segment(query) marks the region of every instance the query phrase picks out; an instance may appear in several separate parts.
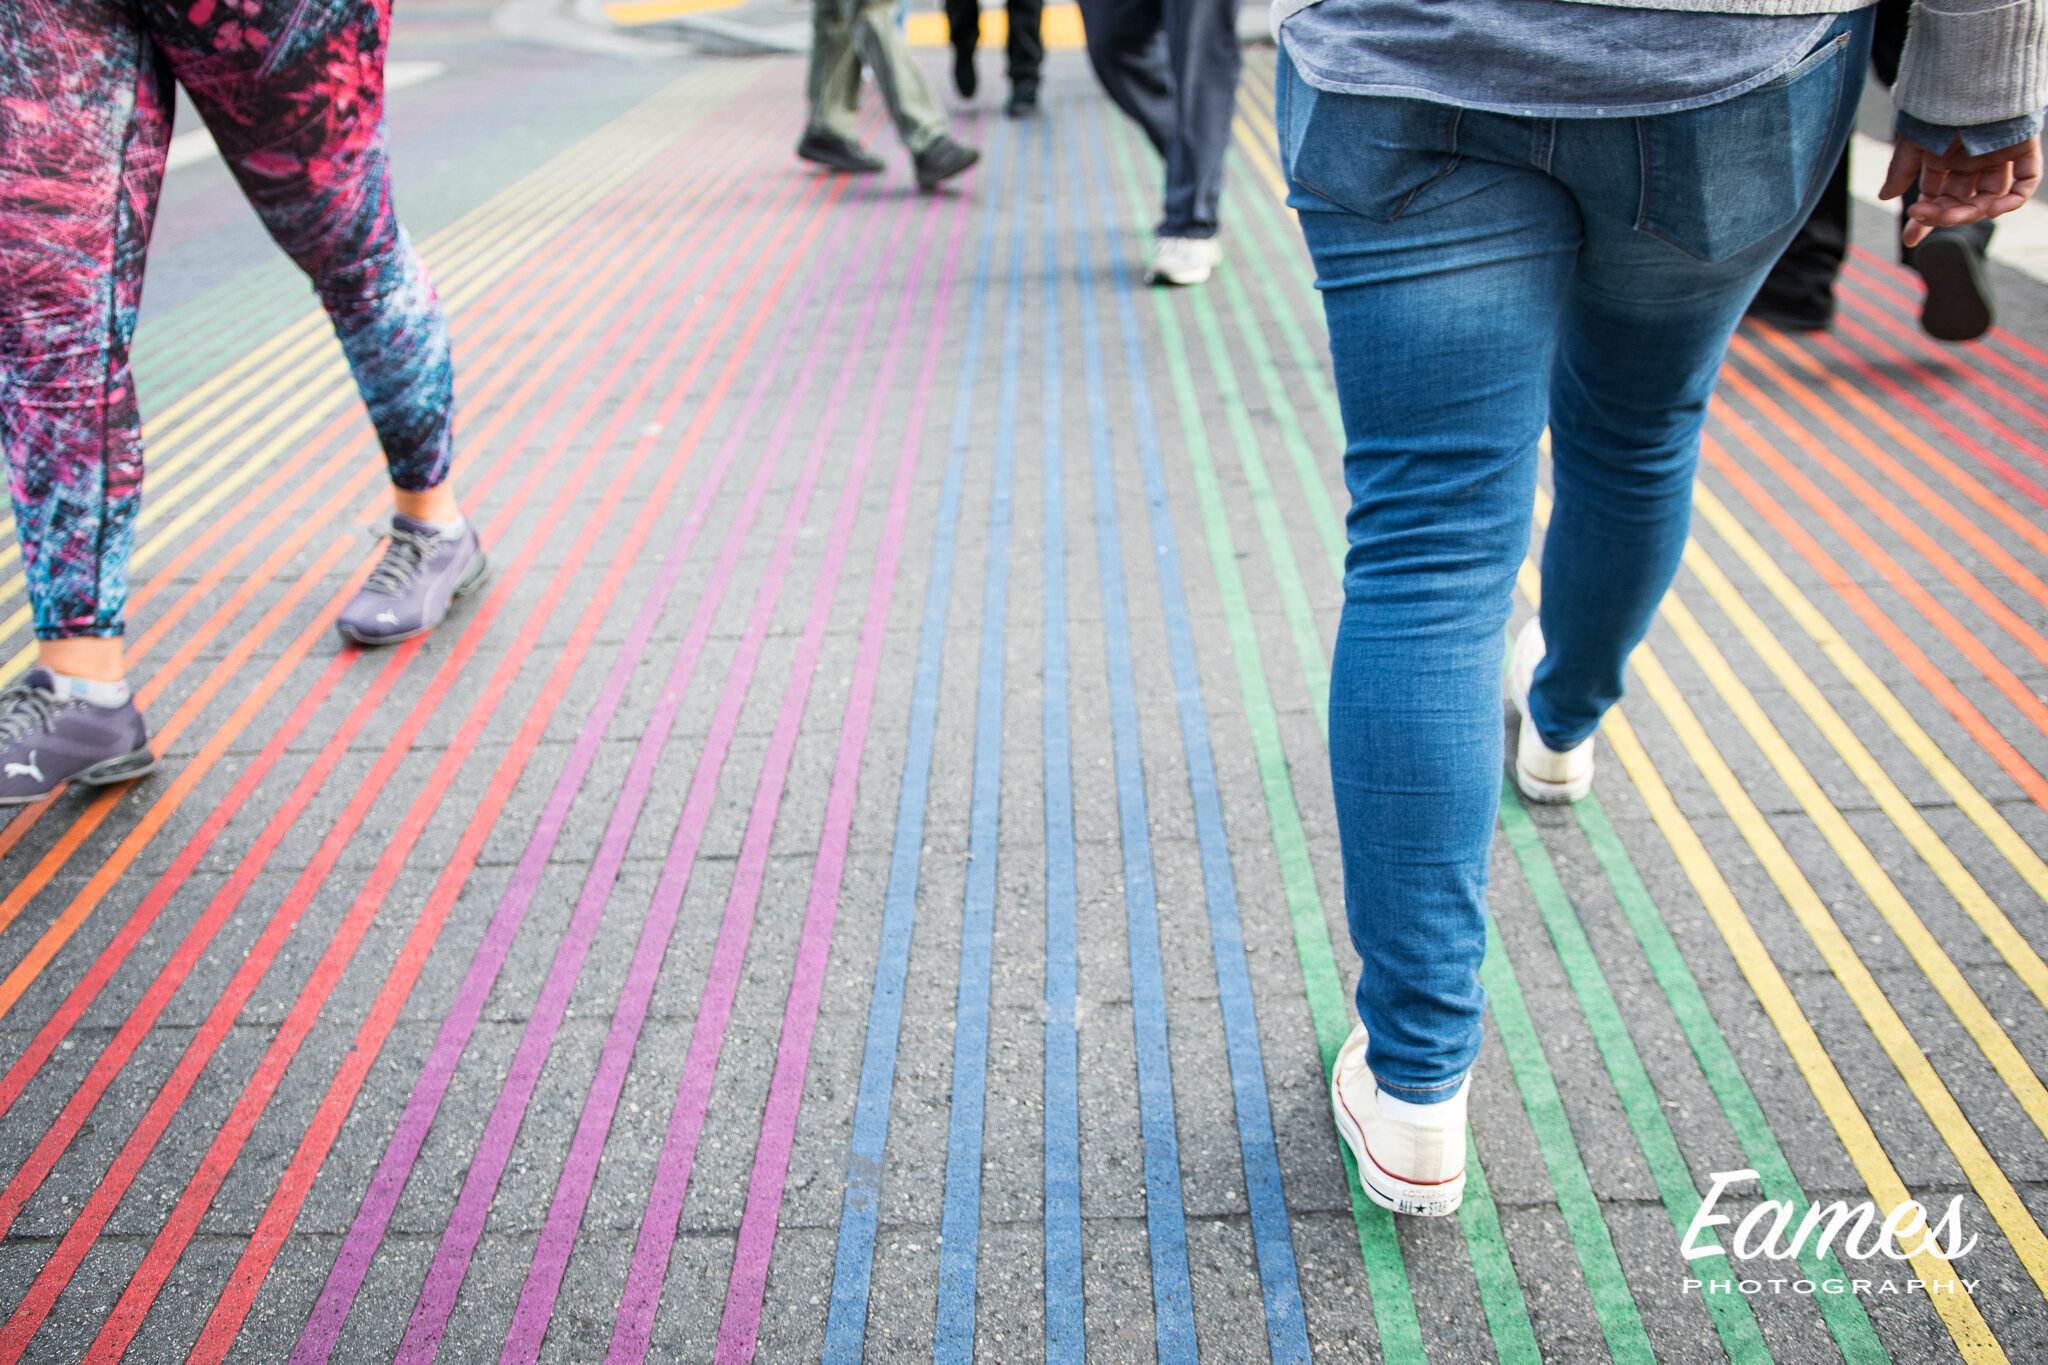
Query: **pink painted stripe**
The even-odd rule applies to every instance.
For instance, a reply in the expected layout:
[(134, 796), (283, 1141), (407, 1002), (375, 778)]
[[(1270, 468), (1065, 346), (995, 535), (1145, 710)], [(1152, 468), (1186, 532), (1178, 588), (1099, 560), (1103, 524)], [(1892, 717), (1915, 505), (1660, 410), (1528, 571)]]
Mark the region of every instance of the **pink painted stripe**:
[[(799, 411), (799, 404), (786, 403), (768, 449), (641, 739), (591, 871), (522, 1036), (521, 1044), (478, 1146), (395, 1359), (399, 1365), (423, 1365), (434, 1358), (547, 1055), (594, 935), (664, 748), (750, 528)], [(698, 763), (699, 784), (715, 786), (716, 779), (794, 550), (808, 504), (822, 471), (827, 443), (821, 435), (792, 495), (782, 531), (756, 594), (756, 604), (727, 685), (731, 718), (722, 735), (717, 721)], [(816, 364), (833, 338), (829, 323), (819, 328), (798, 383), (807, 387)], [(846, 377), (829, 397), (819, 430), (826, 433), (835, 422), (851, 380)], [(843, 269), (827, 311), (835, 315), (856, 272)], [(880, 216), (869, 215), (853, 258), (863, 256)], [(867, 301), (862, 330), (880, 295), (878, 286)], [(649, 916), (662, 913), (659, 891)], [(859, 347), (847, 348), (847, 364)]]
[[(291, 1359), (293, 1365), (320, 1365), (329, 1359), (439, 1107), (521, 921), (575, 795), (630, 678), (633, 660), (623, 652), (583, 730), (459, 991)], [(724, 476), (741, 449), (750, 424), (772, 386), (784, 350), (795, 329), (786, 326), (688, 512), (664, 568), (659, 590), (643, 610), (642, 644), (709, 511)], [(836, 225), (803, 287), (797, 307), (802, 308), (819, 282), (828, 277), (831, 254), (848, 230), (843, 222)], [(665, 419), (684, 396), (685, 385), (674, 390), (658, 415)], [(615, 425), (633, 406), (621, 405)], [(678, 342), (690, 332), (686, 327), (675, 330)]]
[[(880, 670), (887, 619), (900, 557), (923, 430), (942, 355), (941, 345), (958, 254), (964, 237), (968, 201), (963, 197), (950, 235), (920, 371), (910, 411), (859, 650), (787, 1005), (714, 1357), (715, 1365), (748, 1365), (755, 1350), (767, 1276), (838, 907), (864, 749)], [(659, 1262), (665, 1267), (670, 1247), (662, 1245)]]
[[(937, 219), (938, 203), (930, 202), (906, 279), (897, 289), (897, 311), (871, 388), (866, 417), (857, 437), (811, 605), (764, 761), (729, 894), (725, 923), (736, 938), (728, 954), (723, 931), (715, 961), (742, 959), (766, 870), (770, 840), (852, 534), (882, 420), (891, 409), (885, 400), (895, 375)], [(656, 897), (659, 910), (646, 921), (618, 1008), (521, 1295), (499, 1365), (535, 1365), (675, 923), (688, 861), (673, 898)], [(841, 384), (851, 383), (868, 320), (865, 316), (856, 341), (850, 345)], [(899, 470), (897, 499), (906, 499), (913, 460)], [(881, 555), (892, 562), (896, 552), (886, 532)], [(708, 1074), (714, 1071), (722, 1025), (714, 1038)], [(745, 692), (731, 694), (735, 720)], [(883, 264), (876, 283), (878, 298), (888, 271)], [(822, 448), (830, 433), (821, 426), (816, 442)], [(731, 990), (723, 995), (729, 1011)]]

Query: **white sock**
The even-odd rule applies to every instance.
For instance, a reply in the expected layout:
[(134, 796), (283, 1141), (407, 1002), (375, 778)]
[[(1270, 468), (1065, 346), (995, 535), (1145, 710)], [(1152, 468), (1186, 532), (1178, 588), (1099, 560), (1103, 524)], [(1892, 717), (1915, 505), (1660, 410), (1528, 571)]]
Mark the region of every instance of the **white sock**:
[(125, 679), (112, 682), (83, 678), (48, 670), (55, 695), (64, 700), (81, 701), (106, 709), (116, 709), (128, 703), (131, 694), (129, 686)]
[(416, 524), (430, 529), (438, 537), (446, 539), (459, 536), (466, 528), (466, 518), (458, 514), (453, 520), (431, 520), (420, 518), (407, 518)]
[(1467, 1113), (1466, 1097), (1469, 1086), (1469, 1074), (1446, 1101), (1430, 1104), (1419, 1104), (1395, 1097), (1384, 1089), (1379, 1089), (1376, 1096), (1377, 1109), (1381, 1117), (1426, 1128), (1451, 1128), (1463, 1125)]

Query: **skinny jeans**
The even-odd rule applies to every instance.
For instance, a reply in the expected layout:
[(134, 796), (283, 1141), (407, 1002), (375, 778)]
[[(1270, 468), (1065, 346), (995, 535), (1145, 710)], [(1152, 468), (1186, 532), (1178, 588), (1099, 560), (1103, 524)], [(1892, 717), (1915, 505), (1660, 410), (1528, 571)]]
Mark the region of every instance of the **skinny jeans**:
[(1370, 1035), (1368, 1065), (1388, 1092), (1420, 1104), (1451, 1098), (1480, 1048), (1489, 859), (1504, 772), (1501, 666), (1516, 572), (1529, 551), (1541, 436), (1549, 428), (1554, 507), (1542, 550), (1541, 617), (1547, 648), (1529, 703), (1545, 743), (1562, 750), (1590, 736), (1623, 691), (1623, 667), (1676, 573), (1688, 534), (1700, 432), (1726, 346), (1758, 284), (1811, 209), (1849, 137), (1868, 52), (1870, 10), (1844, 16), (1808, 57), (1780, 80), (1707, 108), (1638, 119), (1529, 119), (1406, 99), (1330, 94), (1307, 85), (1282, 50), (1276, 107), (1282, 159), (1323, 299), (1345, 434), (1344, 471), (1350, 499), (1343, 612), (1333, 657), (1328, 726), (1348, 925), (1362, 965), (1355, 1001)]
[(390, 0), (9, 0), (0, 5), (0, 434), (37, 637), (120, 636), (145, 457), (129, 360), (147, 249), (172, 130), (174, 80), (186, 88), (240, 187), (277, 243), (308, 276), (338, 336), (398, 487), (418, 491), (438, 486), (449, 472), (452, 377), (446, 326), (432, 284), (393, 212), (383, 113), (383, 77)]

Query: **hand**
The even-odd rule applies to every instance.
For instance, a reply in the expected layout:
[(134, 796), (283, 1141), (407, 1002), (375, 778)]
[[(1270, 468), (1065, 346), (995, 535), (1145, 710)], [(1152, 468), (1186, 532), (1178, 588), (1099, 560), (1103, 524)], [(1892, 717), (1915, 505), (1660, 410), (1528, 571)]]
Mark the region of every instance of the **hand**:
[(1902, 237), (1906, 246), (1917, 246), (1937, 226), (1957, 226), (1993, 218), (2019, 208), (2039, 187), (2044, 169), (2041, 139), (2038, 135), (2018, 144), (1977, 156), (1969, 155), (1958, 136), (1944, 153), (1936, 155), (1903, 136), (1894, 144), (1893, 155), (1879, 198), (1895, 199), (1918, 179), (1920, 198), (1907, 209)]

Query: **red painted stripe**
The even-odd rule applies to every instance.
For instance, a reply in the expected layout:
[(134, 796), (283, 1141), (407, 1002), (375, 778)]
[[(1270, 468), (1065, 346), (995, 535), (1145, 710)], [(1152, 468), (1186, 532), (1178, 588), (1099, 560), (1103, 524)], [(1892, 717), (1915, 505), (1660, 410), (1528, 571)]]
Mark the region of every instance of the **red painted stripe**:
[(2013, 388), (1996, 381), (1980, 367), (1987, 365), (2008, 375), (2024, 389), (2030, 389), (2037, 399), (2048, 398), (2048, 385), (1990, 347), (1977, 345), (1961, 348), (1931, 340), (1924, 332), (1882, 304), (1882, 286), (1869, 290), (1860, 288), (1841, 292), (1848, 314), (1838, 314), (1837, 326), (1848, 323), (1863, 331), (1867, 323), (1876, 326), (1917, 357), (1919, 366), (1961, 375), (1970, 385), (2003, 405), (2019, 418), (2048, 430), (2048, 415)]
[[(420, 731), (478, 646), (524, 569), (541, 550), (547, 531), (567, 512), (571, 501), (558, 499), (548, 503), (542, 527), (502, 571), (496, 587), (476, 611), (457, 644), (322, 844), (312, 864), (302, 873), (229, 988), (192, 1041), (178, 1067), (77, 1219), (0, 1335), (0, 1363), (17, 1360), (138, 1170), (260, 978)], [(592, 393), (547, 454), (537, 461), (507, 507), (495, 514), (484, 533), (494, 539), (538, 490), (590, 411), (610, 394), (608, 381)], [(557, 354), (582, 354), (581, 362), (554, 391), (528, 429), (533, 431), (546, 422), (594, 366), (607, 359), (608, 348), (631, 320), (630, 313), (615, 320), (603, 341), (589, 349), (576, 345), (577, 336), (564, 339)], [(391, 661), (343, 725), (351, 735), (374, 711), (418, 651), (419, 640), (393, 650)], [(717, 243), (703, 254), (685, 253), (696, 261), (685, 281), (677, 286), (660, 316), (641, 333), (642, 344), (668, 316), (740, 225), (729, 217)], [(343, 933), (337, 935), (308, 989), (322, 983), (321, 970), (333, 964), (336, 975), (349, 954), (338, 952), (351, 930), (355, 939), (345, 945), (351, 953), (378, 906), (372, 901), (362, 913), (352, 911)], [(36, 1149), (39, 1158), (49, 1149), (37, 1182), (75, 1134), (75, 1126), (59, 1123)], [(348, 742), (337, 735), (304, 786), (305, 798), (310, 799)], [(18, 1211), (19, 1199), (12, 1198), (30, 1171), (26, 1168), (0, 1197), (0, 1235)], [(264, 1062), (295, 1051), (303, 1031), (288, 1038), (282, 1031)], [(421, 803), (430, 814), (442, 787), (431, 783)], [(579, 333), (595, 325), (598, 315), (588, 315)], [(289, 823), (272, 822), (279, 839)]]
[[(101, 1333), (89, 1359), (119, 1359), (189, 1239), (321, 1008), (439, 803), (439, 795), (459, 769), (535, 645), (550, 616), (628, 489), (626, 478), (643, 465), (653, 450), (652, 435), (641, 437), (628, 461), (627, 472), (587, 524), (555, 578), (417, 799), (302, 993), (229, 1119), (215, 1139), (193, 1179)], [(374, 1041), (362, 1036), (286, 1173), (303, 1168), (307, 1188), (332, 1137), (395, 1015), (470, 867), (526, 756), (508, 753), (493, 784), (494, 798), (478, 811), (463, 841), (469, 852), (453, 861), (408, 941), (398, 967), (389, 976), (363, 1032), (381, 1027)], [(675, 382), (662, 411), (672, 413), (711, 354), (770, 258), (764, 254), (734, 295), (688, 370)], [(646, 370), (634, 393), (622, 402), (596, 448), (604, 451), (692, 330), (690, 319), (669, 330), (669, 350)], [(759, 306), (742, 348), (735, 353), (713, 395), (708, 397), (692, 429), (691, 448), (747, 355), (745, 348), (769, 315), (767, 305)], [(248, 1304), (230, 1304), (224, 1295), (195, 1354), (203, 1357), (211, 1348), (224, 1352), (232, 1337), (229, 1322), (237, 1329)], [(643, 506), (647, 519), (661, 511), (666, 493), (687, 465), (687, 452), (681, 452), (666, 468), (662, 484)], [(290, 1208), (277, 1230), (278, 1246), (304, 1196), (304, 1188), (289, 1191), (282, 1182), (264, 1221), (285, 1202)], [(526, 751), (536, 742), (552, 707), (531, 712)], [(668, 309), (676, 307), (689, 293), (694, 277), (670, 290)], [(807, 217), (813, 234), (824, 220), (800, 204), (790, 224)], [(557, 696), (567, 684), (577, 658), (565, 655), (566, 668), (558, 668)], [(244, 1257), (255, 1250), (265, 1270), (274, 1253), (253, 1240)], [(723, 237), (699, 260), (701, 270), (725, 244)], [(329, 837), (337, 855), (353, 831)], [(647, 328), (650, 334), (668, 320), (666, 310)], [(728, 234), (742, 226), (740, 215), (728, 217)], [(349, 1094), (336, 1106), (336, 1088), (345, 1087)], [(252, 1284), (260, 1284), (261, 1271), (252, 1263)], [(548, 520), (551, 527), (566, 509), (566, 503)], [(443, 673), (452, 683), (456, 660)], [(536, 549), (545, 537), (545, 527), (533, 540)], [(317, 1150), (309, 1166), (300, 1159)], [(630, 561), (620, 561), (617, 573), (622, 574)], [(708, 305), (700, 300), (693, 319)], [(788, 278), (793, 258), (777, 287)], [(593, 630), (598, 616), (588, 613)]]

